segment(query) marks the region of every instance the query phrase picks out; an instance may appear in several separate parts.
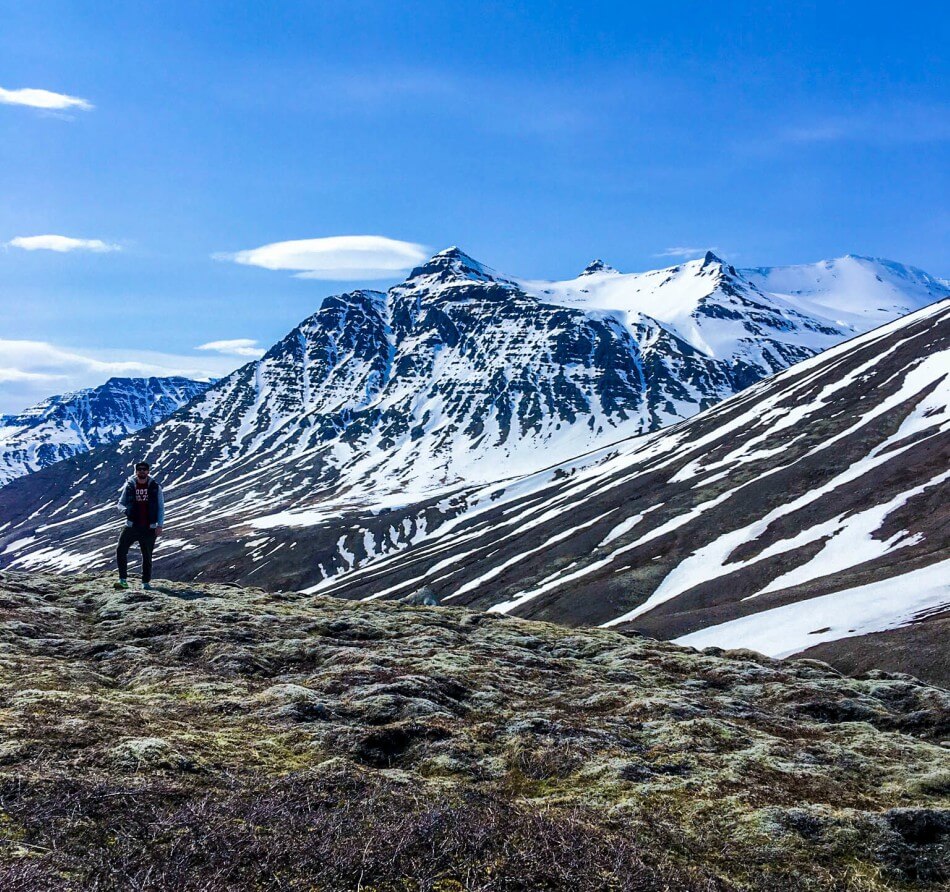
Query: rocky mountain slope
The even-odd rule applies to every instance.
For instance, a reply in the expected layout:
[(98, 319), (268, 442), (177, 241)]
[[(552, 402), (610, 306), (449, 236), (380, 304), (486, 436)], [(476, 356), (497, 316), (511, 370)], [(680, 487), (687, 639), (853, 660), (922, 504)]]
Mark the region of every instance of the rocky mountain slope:
[[(361, 291), (332, 297), (256, 362), (245, 365), (170, 418), (111, 447), (61, 464), (0, 490), (0, 563), (33, 568), (106, 567), (113, 553), (115, 492), (136, 458), (148, 455), (166, 486), (172, 537), (163, 544), (158, 572), (182, 578), (248, 579), (277, 587), (306, 586), (382, 553), (417, 543), (459, 512), (452, 489), (531, 471), (695, 414), (762, 378), (880, 322), (918, 308), (947, 293), (946, 285), (910, 268), (857, 258), (841, 258), (811, 272), (739, 271), (712, 255), (665, 270), (625, 276), (598, 262), (569, 282), (527, 282), (498, 274), (454, 248), (436, 255), (388, 293)], [(766, 292), (757, 283), (771, 278), (786, 292)]]
[(0, 486), (17, 477), (31, 473), (100, 445), (113, 443), (134, 432), (155, 425), (208, 388), (209, 383), (176, 377), (111, 378), (101, 386), (51, 397), (19, 414), (0, 416)]
[[(384, 556), (363, 556), (354, 568), (308, 589), (351, 598), (396, 597), (428, 583), (445, 602), (573, 624), (623, 625), (696, 646), (745, 646), (779, 657), (819, 646), (824, 660), (840, 653), (852, 669), (880, 663), (950, 684), (944, 633), (950, 605), (950, 301), (943, 301), (804, 362), (684, 423), (647, 437), (635, 438), (547, 470), (456, 496), (455, 518), (415, 546)], [(359, 526), (340, 539), (340, 550), (359, 553)], [(865, 645), (853, 639), (894, 629), (890, 638), (877, 635)]]
[(610, 630), (579, 630), (468, 610), (368, 604), (218, 585), (167, 584), (154, 591), (113, 592), (109, 578), (28, 575), (0, 573), (0, 810), (0, 886), (7, 890), (167, 889), (402, 890), (638, 890), (642, 892), (763, 892), (832, 889), (848, 892), (945, 888), (950, 876), (950, 694), (907, 677), (878, 672), (851, 679), (816, 661), (778, 661), (745, 652), (698, 651)]

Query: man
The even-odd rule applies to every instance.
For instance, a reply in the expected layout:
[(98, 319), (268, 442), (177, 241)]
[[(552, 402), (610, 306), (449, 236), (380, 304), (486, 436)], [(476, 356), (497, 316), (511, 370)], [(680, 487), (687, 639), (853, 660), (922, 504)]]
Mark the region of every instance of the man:
[(124, 485), (117, 506), (125, 513), (126, 521), (117, 545), (117, 557), (119, 580), (114, 587), (118, 589), (128, 589), (127, 574), (127, 559), (129, 549), (133, 542), (138, 542), (142, 553), (142, 580), (144, 589), (150, 589), (152, 558), (156, 538), (162, 534), (164, 521), (164, 500), (161, 486), (149, 475), (150, 465), (143, 460), (135, 464), (135, 473)]

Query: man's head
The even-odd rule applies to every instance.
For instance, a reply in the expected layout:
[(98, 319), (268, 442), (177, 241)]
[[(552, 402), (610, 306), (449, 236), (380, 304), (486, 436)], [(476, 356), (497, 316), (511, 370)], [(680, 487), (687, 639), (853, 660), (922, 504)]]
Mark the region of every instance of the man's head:
[(140, 480), (144, 480), (148, 477), (150, 466), (147, 462), (141, 461), (136, 463), (135, 470), (136, 475)]

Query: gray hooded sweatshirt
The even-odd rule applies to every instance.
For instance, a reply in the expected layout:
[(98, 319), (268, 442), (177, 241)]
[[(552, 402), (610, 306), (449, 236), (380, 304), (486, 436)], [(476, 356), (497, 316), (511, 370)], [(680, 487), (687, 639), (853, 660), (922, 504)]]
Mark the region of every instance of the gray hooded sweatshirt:
[[(149, 526), (153, 529), (164, 525), (164, 500), (162, 488), (155, 479), (149, 476), (147, 482), (149, 493)], [(117, 507), (126, 515), (126, 527), (132, 527), (135, 508), (135, 498), (136, 476), (131, 475), (121, 489)]]

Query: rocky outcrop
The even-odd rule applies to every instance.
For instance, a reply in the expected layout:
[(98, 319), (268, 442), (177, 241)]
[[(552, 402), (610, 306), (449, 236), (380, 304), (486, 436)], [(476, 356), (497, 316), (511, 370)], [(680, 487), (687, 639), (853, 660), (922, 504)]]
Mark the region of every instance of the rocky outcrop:
[(454, 608), (372, 604), (211, 584), (157, 583), (153, 591), (114, 591), (109, 577), (56, 576), (0, 573), (0, 839), (0, 886), (5, 889), (112, 889), (637, 890), (859, 890), (938, 889), (950, 879), (950, 694), (906, 676), (875, 671), (852, 679), (817, 661), (777, 661), (750, 653), (694, 650), (611, 630), (580, 630)]

